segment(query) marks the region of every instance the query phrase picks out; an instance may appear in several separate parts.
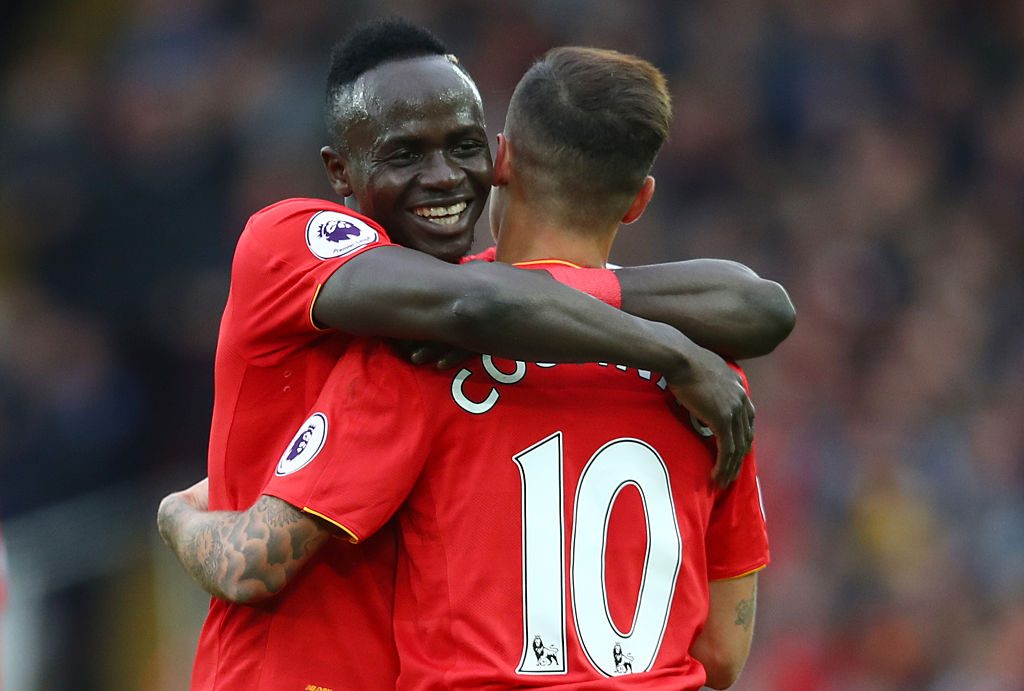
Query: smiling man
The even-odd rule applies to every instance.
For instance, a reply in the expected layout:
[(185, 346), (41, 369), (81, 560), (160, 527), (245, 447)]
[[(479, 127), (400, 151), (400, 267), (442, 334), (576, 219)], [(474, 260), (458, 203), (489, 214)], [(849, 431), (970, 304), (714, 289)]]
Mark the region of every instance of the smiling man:
[[(445, 342), (469, 349), (523, 359), (556, 362), (610, 361), (662, 372), (679, 399), (719, 433), (717, 467), (725, 480), (734, 477), (750, 440), (753, 412), (738, 377), (716, 356), (671, 327), (631, 316), (540, 275), (494, 264), (455, 265), (469, 246), (493, 176), (479, 94), (466, 73), (433, 37), (412, 25), (391, 22), (360, 29), (335, 51), (328, 86), (328, 119), (332, 144), (321, 151), (331, 185), (341, 197), (355, 197), (364, 215), (320, 199), (289, 199), (254, 214), (239, 239), (217, 352), (215, 401), (209, 453), (209, 509), (236, 510), (251, 506), (274, 471), (271, 455), (294, 444), (291, 466), (300, 464), (316, 447), (316, 425), (305, 439), (292, 437), (354, 333)], [(193, 689), (392, 688), (397, 671), (391, 626), (395, 538), (385, 530), (358, 549), (334, 541), (322, 547), (282, 596), (255, 608), (215, 599), (202, 633), (193, 676)], [(782, 289), (731, 263), (631, 270), (618, 276), (599, 268), (573, 278), (575, 283), (640, 314), (678, 325), (699, 341), (733, 357), (766, 353), (789, 332), (793, 313)], [(162, 511), (161, 531), (183, 559), (229, 573), (244, 564), (228, 555), (210, 532), (191, 532)], [(292, 541), (275, 542), (266, 556), (271, 568), (255, 587), (263, 594), (276, 592), (294, 572), (291, 561), (313, 549), (295, 534)], [(239, 529), (235, 536), (259, 545), (267, 524), (305, 531), (278, 505), (263, 506), (266, 524)], [(354, 641), (359, 660), (342, 659)]]
[[(712, 482), (716, 443), (691, 411), (679, 411), (652, 372), (597, 364), (564, 366), (480, 357), (454, 373), (412, 368), (378, 340), (355, 339), (332, 372), (320, 397), (282, 455), (258, 502), (246, 512), (178, 511), (179, 532), (202, 537), (204, 558), (182, 557), (194, 575), (215, 593), (240, 603), (306, 587), (303, 564), (319, 550), (332, 548), (331, 533), (370, 543), (397, 510), (400, 537), (394, 620), (401, 673), (396, 684), (401, 689), (566, 687), (576, 689), (697, 689), (706, 682), (717, 688), (729, 687), (741, 670), (751, 641), (757, 572), (769, 559), (753, 459), (748, 459), (736, 483), (725, 489)], [(608, 51), (567, 48), (552, 51), (531, 68), (515, 92), (497, 158), (492, 222), (500, 259), (537, 268), (603, 266), (620, 223), (638, 218), (652, 196), (655, 182), (647, 174), (669, 128), (670, 110), (664, 80), (653, 66), (637, 58)], [(334, 682), (353, 689), (340, 662)]]
[[(373, 190), (373, 195), (357, 194), (363, 212), (387, 229), (393, 242), (448, 262), (458, 262), (470, 250), (475, 224), (483, 211), (491, 185), (492, 169), (478, 88), (452, 56), (446, 55), (426, 60), (414, 70), (404, 61), (385, 62), (352, 82), (333, 88), (329, 117), (336, 148), (324, 147), (321, 155), (334, 190), (342, 197), (350, 197), (358, 190)], [(348, 81), (349, 76), (339, 69), (332, 71), (332, 79)]]

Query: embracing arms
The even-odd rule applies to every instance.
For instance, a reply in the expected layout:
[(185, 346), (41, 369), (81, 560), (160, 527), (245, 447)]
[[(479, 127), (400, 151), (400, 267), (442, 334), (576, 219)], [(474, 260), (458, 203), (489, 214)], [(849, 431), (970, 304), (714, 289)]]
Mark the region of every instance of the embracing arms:
[[(715, 431), (719, 441), (715, 475), (724, 483), (735, 477), (752, 435), (753, 410), (737, 375), (720, 359), (668, 326), (632, 317), (536, 273), (484, 263), (455, 267), (403, 248), (383, 247), (354, 259), (330, 276), (313, 307), (317, 322), (346, 332), (450, 342), (465, 348), (521, 359), (547, 361), (609, 361), (664, 373), (678, 399)], [(209, 593), (236, 602), (255, 602), (277, 594), (332, 533), (328, 526), (278, 499), (264, 496), (244, 512), (207, 512), (205, 482), (169, 496), (161, 504), (158, 519), (161, 534), (188, 571)], [(792, 308), (782, 288), (731, 262), (701, 261), (619, 270), (624, 307), (653, 320), (664, 320), (689, 329), (706, 344), (731, 357), (753, 356), (771, 350), (792, 328)]]
[(701, 346), (711, 350), (728, 359), (739, 360), (768, 354), (788, 336), (795, 324), (795, 310), (785, 290), (777, 283), (763, 279), (744, 265), (727, 260), (709, 259), (692, 260), (636, 267), (626, 267), (615, 270), (622, 288), (622, 309), (636, 316), (670, 324)]
[(641, 319), (622, 315), (609, 321), (611, 310), (567, 288), (554, 285), (536, 273), (520, 271), (501, 264), (481, 262), (456, 267), (403, 247), (384, 247), (361, 255), (336, 271), (325, 284), (312, 310), (317, 322), (349, 333), (443, 342), (474, 351), (523, 360), (568, 362), (607, 361), (666, 372), (664, 346), (672, 341), (661, 334), (648, 346), (635, 338), (651, 328), (644, 320), (668, 323), (697, 344), (733, 360), (770, 353), (792, 330), (796, 314), (783, 287), (732, 261), (705, 259), (617, 269), (624, 311)]
[(207, 478), (187, 489), (167, 496), (161, 503), (158, 513), (158, 527), (162, 537), (186, 570), (206, 591), (218, 598), (240, 604), (253, 604), (269, 598), (282, 590), (290, 580), (332, 535), (327, 525), (277, 498), (263, 495), (246, 511), (207, 511)]
[[(186, 570), (206, 591), (219, 598), (238, 604), (256, 604), (275, 595), (286, 587), (291, 579), (332, 535), (332, 529), (325, 523), (272, 496), (263, 495), (247, 511), (207, 511), (207, 483), (206, 479), (187, 489), (167, 496), (161, 503), (158, 514), (158, 525), (161, 535)], [(690, 652), (706, 669), (708, 687), (723, 690), (735, 683), (746, 662), (752, 641), (757, 602), (757, 573), (739, 578), (709, 582), (710, 608), (705, 626)]]
[[(751, 442), (754, 411), (737, 375), (717, 356), (666, 324), (633, 316), (550, 280), (547, 276), (499, 264), (476, 262), (463, 266), (450, 265), (406, 248), (387, 246), (364, 253), (339, 268), (324, 285), (312, 309), (317, 322), (349, 333), (450, 343), (461, 348), (519, 360), (549, 362), (609, 362), (663, 373), (678, 400), (713, 430), (720, 446), (716, 474), (723, 482), (734, 476)], [(649, 306), (652, 317), (661, 307)]]

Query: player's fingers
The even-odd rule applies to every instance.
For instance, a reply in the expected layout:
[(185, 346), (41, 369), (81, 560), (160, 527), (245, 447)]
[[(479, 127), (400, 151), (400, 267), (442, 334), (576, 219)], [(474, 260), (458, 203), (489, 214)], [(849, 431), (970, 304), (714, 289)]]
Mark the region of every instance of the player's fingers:
[(431, 351), (429, 346), (419, 346), (412, 351), (410, 358), (411, 362), (418, 365), (426, 363), (429, 359), (430, 353)]
[(442, 344), (432, 343), (424, 343), (414, 350), (410, 359), (415, 364), (419, 365), (438, 361), (450, 347)]
[(716, 462), (712, 476), (715, 482), (721, 484), (728, 471), (728, 467), (735, 450), (732, 427), (729, 423), (725, 425), (720, 425), (718, 430), (715, 430), (715, 435), (717, 446), (717, 453)]
[(720, 486), (725, 487), (732, 483), (739, 474), (743, 459), (749, 449), (750, 437), (749, 419), (743, 400), (735, 402), (730, 425), (732, 447), (722, 466), (716, 475), (715, 480)]
[(473, 354), (468, 351), (456, 348), (451, 348), (448, 352), (441, 356), (436, 365), (438, 369), (449, 369), (457, 366), (461, 364)]
[(744, 455), (750, 451), (753, 443), (755, 432), (755, 419), (756, 411), (755, 407), (748, 397), (745, 400), (745, 407), (747, 418), (749, 438)]
[(422, 344), (422, 342), (416, 341), (402, 340), (404, 341), (393, 341), (393, 347), (400, 356), (411, 361), (413, 354)]
[(753, 422), (747, 404), (747, 399), (744, 395), (743, 403), (737, 413), (736, 420), (738, 424), (739, 433), (737, 437), (737, 450), (739, 458), (742, 459), (749, 451), (753, 437)]
[(734, 418), (733, 423), (735, 446), (734, 451), (730, 459), (728, 471), (722, 478), (723, 486), (726, 486), (734, 481), (738, 475), (742, 466), (743, 459), (749, 447), (750, 432), (748, 418), (745, 410), (741, 409)]
[(737, 477), (741, 468), (743, 460), (750, 451), (753, 443), (754, 433), (754, 416), (755, 410), (753, 404), (745, 390), (743, 394), (741, 415), (743, 436), (742, 441), (739, 445), (738, 462), (736, 469)]
[(727, 487), (731, 480), (736, 462), (736, 434), (735, 421), (730, 426), (729, 438), (730, 442), (725, 454), (723, 456), (720, 467), (716, 471), (714, 479), (717, 484), (722, 487)]

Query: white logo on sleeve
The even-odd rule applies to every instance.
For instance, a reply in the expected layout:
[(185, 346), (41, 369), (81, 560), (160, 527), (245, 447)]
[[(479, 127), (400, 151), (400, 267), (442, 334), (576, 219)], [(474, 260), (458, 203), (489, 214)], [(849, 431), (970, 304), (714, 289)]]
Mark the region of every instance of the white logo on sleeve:
[(311, 217), (306, 228), (306, 240), (309, 250), (320, 259), (330, 259), (347, 255), (378, 240), (380, 235), (372, 226), (352, 216), (333, 211), (319, 211)]
[(328, 422), (324, 413), (316, 412), (303, 423), (279, 461), (275, 475), (282, 476), (293, 473), (308, 465), (321, 451), (325, 443), (328, 430)]

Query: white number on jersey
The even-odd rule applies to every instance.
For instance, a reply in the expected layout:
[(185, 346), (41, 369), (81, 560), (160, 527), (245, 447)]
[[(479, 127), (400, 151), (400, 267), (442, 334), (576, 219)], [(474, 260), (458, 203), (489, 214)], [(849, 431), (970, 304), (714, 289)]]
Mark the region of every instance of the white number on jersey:
[[(571, 558), (572, 602), (576, 631), (586, 657), (596, 670), (607, 676), (650, 670), (656, 659), (666, 627), (682, 556), (682, 544), (666, 464), (653, 448), (639, 439), (614, 439), (595, 452), (583, 470), (575, 495)], [(565, 532), (563, 502), (563, 459), (562, 436), (560, 431), (514, 456), (522, 481), (524, 644), (517, 674), (566, 674)], [(636, 486), (642, 498), (647, 529), (647, 551), (634, 620), (629, 631), (619, 631), (609, 611), (604, 574), (609, 519), (618, 494), (628, 485)]]

